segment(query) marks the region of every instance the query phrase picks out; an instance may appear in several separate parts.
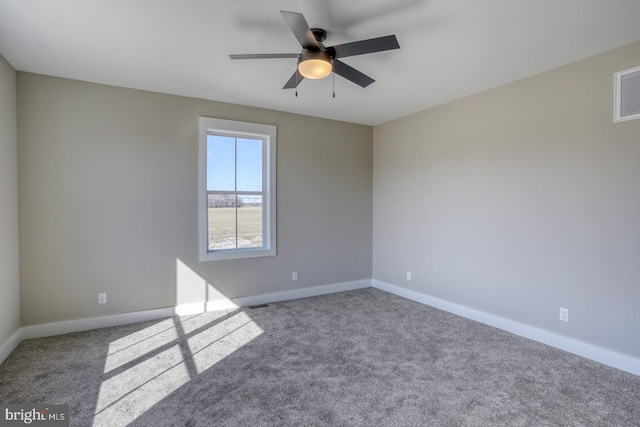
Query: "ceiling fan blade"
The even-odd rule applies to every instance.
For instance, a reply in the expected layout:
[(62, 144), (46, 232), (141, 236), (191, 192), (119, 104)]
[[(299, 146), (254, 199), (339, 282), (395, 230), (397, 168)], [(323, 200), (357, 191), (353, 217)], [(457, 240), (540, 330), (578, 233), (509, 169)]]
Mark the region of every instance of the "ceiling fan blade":
[(301, 75), (298, 70), (296, 70), (291, 77), (287, 82), (283, 88), (284, 89), (289, 89), (296, 88), (304, 78), (305, 77)]
[(234, 60), (241, 59), (268, 59), (289, 58), (299, 58), (300, 54), (298, 53), (294, 53), (288, 54), (230, 54), (229, 57)]
[(355, 83), (364, 88), (374, 82), (375, 80), (366, 75), (341, 61), (334, 59), (333, 64), (333, 68), (335, 73)]
[(320, 48), (306, 20), (302, 14), (293, 12), (281, 11), (281, 13), (287, 24), (303, 48), (319, 52)]
[(391, 35), (364, 40), (337, 45), (329, 48), (335, 50), (335, 58), (340, 58), (383, 51), (391, 50), (400, 48), (399, 44), (395, 35)]

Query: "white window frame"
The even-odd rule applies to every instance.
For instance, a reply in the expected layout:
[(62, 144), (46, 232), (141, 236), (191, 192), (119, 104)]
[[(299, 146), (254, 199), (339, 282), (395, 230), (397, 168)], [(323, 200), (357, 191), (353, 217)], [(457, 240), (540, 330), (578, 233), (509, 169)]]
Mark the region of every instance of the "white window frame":
[(620, 122), (637, 119), (640, 119), (640, 113), (622, 116), (622, 78), (627, 75), (635, 73), (640, 72), (640, 67), (636, 67), (615, 73), (614, 74), (614, 122)]
[[(199, 122), (199, 189), (198, 193), (199, 207), (199, 261), (212, 261), (272, 256), (276, 256), (276, 140), (277, 130), (276, 126), (205, 117), (200, 117)], [(217, 250), (212, 251), (208, 250), (208, 227), (207, 178), (207, 134), (227, 134), (231, 136), (236, 136), (262, 139), (265, 144), (263, 148), (263, 193), (263, 246), (259, 248), (244, 248)]]

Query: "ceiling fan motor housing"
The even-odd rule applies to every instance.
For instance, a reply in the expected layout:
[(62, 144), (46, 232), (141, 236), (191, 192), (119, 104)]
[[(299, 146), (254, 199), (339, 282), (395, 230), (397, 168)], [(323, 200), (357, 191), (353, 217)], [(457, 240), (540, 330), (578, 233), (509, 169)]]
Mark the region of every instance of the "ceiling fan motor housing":
[(322, 43), (326, 39), (327, 35), (327, 31), (323, 29), (319, 28), (310, 28), (311, 31), (318, 43)]

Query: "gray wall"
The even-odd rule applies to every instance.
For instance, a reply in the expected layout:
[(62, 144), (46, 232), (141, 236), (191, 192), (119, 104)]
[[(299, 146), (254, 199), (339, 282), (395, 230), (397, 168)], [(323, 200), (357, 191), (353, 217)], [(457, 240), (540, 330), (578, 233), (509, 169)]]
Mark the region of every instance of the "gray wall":
[[(640, 293), (640, 120), (613, 124), (613, 73), (640, 65), (640, 43), (635, 43), (588, 59), (382, 125), (374, 128), (374, 278), (462, 305), (639, 357)], [(559, 307), (571, 309), (571, 323), (558, 321)], [(413, 271), (413, 281), (407, 281), (404, 272)]]
[(16, 107), (16, 73), (12, 66), (0, 55), (0, 346), (20, 327), (20, 303), (18, 245), (18, 184), (17, 161), (17, 130)]
[[(205, 297), (202, 281), (210, 283), (209, 299), (215, 299), (217, 293), (233, 298), (371, 278), (372, 214), (372, 127), (363, 126), (241, 106), (80, 82), (19, 72), (18, 79), (20, 254), (22, 301), (22, 324), (26, 325), (149, 309), (202, 301)], [(197, 262), (197, 177), (198, 119), (199, 115), (277, 125), (278, 129), (278, 256), (234, 261)], [(107, 291), (108, 304), (98, 306), (96, 294)], [(291, 271), (299, 271), (300, 281), (292, 282)]]

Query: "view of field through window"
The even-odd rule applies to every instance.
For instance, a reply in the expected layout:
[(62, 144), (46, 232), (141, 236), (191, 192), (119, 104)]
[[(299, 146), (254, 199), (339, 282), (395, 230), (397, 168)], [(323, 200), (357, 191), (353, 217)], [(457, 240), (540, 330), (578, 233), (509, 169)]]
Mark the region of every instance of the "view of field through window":
[[(236, 207), (209, 207), (208, 212), (208, 246), (209, 250), (216, 250), (242, 248), (249, 248), (262, 247), (262, 200), (261, 199), (249, 205), (244, 205), (236, 209)], [(211, 194), (208, 199), (211, 200)]]
[(208, 134), (207, 139), (207, 195), (208, 217), (208, 251), (251, 248), (259, 248), (263, 246), (263, 140)]

